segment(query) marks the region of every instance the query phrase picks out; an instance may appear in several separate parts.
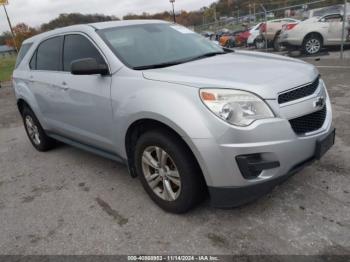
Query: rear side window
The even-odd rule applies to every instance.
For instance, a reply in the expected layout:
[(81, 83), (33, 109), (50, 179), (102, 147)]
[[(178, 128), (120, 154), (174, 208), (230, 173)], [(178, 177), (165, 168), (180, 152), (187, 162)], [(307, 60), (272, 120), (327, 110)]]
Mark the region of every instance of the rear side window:
[(18, 55), (15, 67), (16, 69), (22, 61), (26, 54), (27, 54), (29, 50), (32, 45), (32, 43), (27, 43), (29, 44), (23, 44)]
[[(33, 66), (32, 63), (37, 65), (35, 65), (35, 69), (39, 70), (60, 71), (62, 70), (61, 61), (61, 52), (62, 48), (63, 38), (61, 35), (60, 37), (56, 37), (46, 40), (40, 44), (36, 52), (36, 64), (32, 60), (31, 62), (31, 66)], [(33, 60), (35, 56), (34, 54), (33, 58)]]
[(75, 60), (88, 58), (92, 58), (96, 59), (98, 64), (106, 64), (103, 58), (99, 52), (93, 44), (85, 37), (81, 35), (77, 34), (70, 35), (65, 35), (63, 57), (64, 71), (71, 71), (71, 63)]

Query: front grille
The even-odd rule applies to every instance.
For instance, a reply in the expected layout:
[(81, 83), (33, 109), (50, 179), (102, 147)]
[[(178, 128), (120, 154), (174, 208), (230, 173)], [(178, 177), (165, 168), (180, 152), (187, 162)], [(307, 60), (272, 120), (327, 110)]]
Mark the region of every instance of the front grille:
[(289, 121), (295, 133), (299, 135), (302, 134), (315, 131), (319, 129), (323, 126), (324, 123), (326, 118), (327, 110), (326, 105), (322, 110), (297, 118), (293, 119)]
[(281, 104), (296, 100), (313, 94), (317, 89), (319, 85), (319, 82), (320, 78), (318, 77), (314, 82), (310, 84), (305, 86), (279, 95), (278, 99), (278, 103)]

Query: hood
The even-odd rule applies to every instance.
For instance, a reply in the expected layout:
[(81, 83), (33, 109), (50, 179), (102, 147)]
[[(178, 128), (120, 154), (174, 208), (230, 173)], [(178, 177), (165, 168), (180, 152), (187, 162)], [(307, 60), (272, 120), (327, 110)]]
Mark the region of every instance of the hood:
[(228, 88), (244, 90), (255, 93), (265, 99), (276, 99), (278, 93), (290, 89), (306, 84), (315, 80), (319, 73), (315, 67), (302, 61), (286, 57), (257, 52), (237, 51), (236, 52), (195, 61), (166, 68), (147, 70), (143, 71), (144, 77), (149, 80), (161, 81), (179, 84), (199, 88)]

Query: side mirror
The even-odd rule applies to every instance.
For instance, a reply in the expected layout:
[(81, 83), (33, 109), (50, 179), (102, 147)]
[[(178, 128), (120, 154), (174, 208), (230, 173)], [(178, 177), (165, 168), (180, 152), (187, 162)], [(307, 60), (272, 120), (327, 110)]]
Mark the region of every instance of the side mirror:
[(76, 60), (71, 63), (71, 73), (74, 75), (93, 75), (98, 74), (103, 75), (107, 75), (110, 73), (106, 64), (98, 64), (96, 59), (92, 58), (85, 58), (87, 59), (82, 59)]

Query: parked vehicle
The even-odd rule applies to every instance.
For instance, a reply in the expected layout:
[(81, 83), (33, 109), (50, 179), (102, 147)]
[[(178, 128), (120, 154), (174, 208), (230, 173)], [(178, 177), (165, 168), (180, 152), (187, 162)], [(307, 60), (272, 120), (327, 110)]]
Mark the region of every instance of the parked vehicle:
[(139, 177), (146, 192), (164, 210), (176, 213), (186, 212), (204, 199), (208, 191), (213, 205), (219, 207), (230, 207), (245, 204), (264, 194), (315, 159), (320, 159), (333, 144), (335, 133), (332, 127), (332, 110), (325, 84), (314, 66), (298, 60), (263, 53), (241, 52), (224, 49), (184, 27), (161, 21), (118, 21), (72, 26), (44, 33), (24, 41), (13, 76), (13, 82), (18, 108), (22, 116), (26, 132), (33, 146), (39, 151), (47, 151), (55, 146), (57, 140), (126, 164), (132, 177)]
[(248, 30), (243, 30), (239, 32), (236, 32), (235, 35), (235, 39), (236, 45), (241, 46), (245, 46), (247, 45), (247, 41), (250, 35), (250, 29), (246, 29)]
[(247, 40), (247, 45), (250, 46), (254, 46), (258, 49), (261, 49), (265, 47), (265, 45), (264, 41), (259, 41), (260, 29), (260, 28), (263, 23), (259, 23), (251, 28), (249, 32), (250, 32), (250, 34)]
[(229, 32), (224, 34), (220, 37), (219, 42), (222, 47), (231, 48), (237, 47), (236, 46), (236, 38), (232, 32)]
[[(340, 14), (330, 14), (332, 15), (327, 15), (320, 18), (318, 17), (311, 18), (301, 22), (297, 25), (283, 32), (280, 39), (281, 43), (289, 47), (296, 48), (294, 47), (301, 48), (306, 54), (311, 55), (316, 54), (321, 51), (323, 47), (331, 46), (340, 45), (342, 40), (342, 36), (343, 16)], [(347, 23), (345, 27), (347, 33), (349, 29), (349, 23)], [(350, 42), (345, 43), (350, 45)]]
[(202, 36), (210, 40), (213, 40), (215, 35), (215, 33), (213, 32), (205, 31), (207, 32), (202, 32)]
[(274, 49), (274, 50), (279, 51), (280, 49), (280, 43), (279, 38), (283, 25), (295, 23), (296, 24), (300, 22), (300, 21), (295, 19), (289, 18), (282, 18), (284, 19), (279, 19), (271, 20), (266, 23), (263, 23), (260, 28), (261, 29), (261, 33), (263, 40), (268, 42), (268, 45), (272, 45)]

